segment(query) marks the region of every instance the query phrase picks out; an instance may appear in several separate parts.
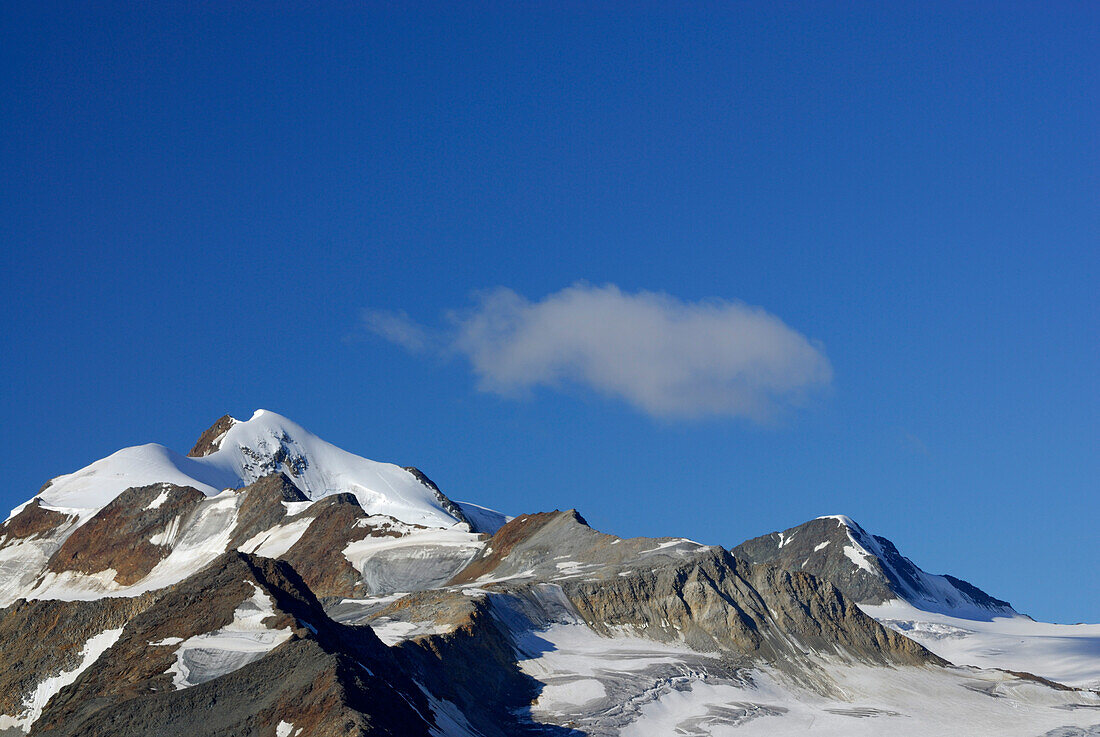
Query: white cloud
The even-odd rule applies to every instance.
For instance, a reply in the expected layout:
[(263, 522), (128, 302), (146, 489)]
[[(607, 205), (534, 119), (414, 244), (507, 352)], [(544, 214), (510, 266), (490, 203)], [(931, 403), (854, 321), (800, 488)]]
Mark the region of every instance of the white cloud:
[(404, 311), (393, 311), (368, 309), (362, 311), (362, 323), (370, 331), (413, 352), (420, 352), (429, 346), (429, 337), (426, 330), (411, 320)]
[[(832, 367), (820, 347), (763, 309), (723, 300), (684, 302), (666, 294), (647, 292), (628, 294), (613, 285), (598, 287), (578, 283), (533, 303), (506, 287), (479, 294), (474, 308), (451, 315), (454, 331), (447, 340), (448, 347), (468, 359), (482, 390), (510, 396), (538, 386), (559, 387), (570, 383), (589, 387), (602, 394), (620, 399), (653, 416), (667, 417), (737, 416), (763, 421), (785, 406), (801, 403), (813, 391), (831, 383)], [(374, 320), (374, 331), (409, 348), (408, 334), (425, 334), (410, 332), (407, 316), (391, 315), (400, 329), (378, 329), (386, 321)]]

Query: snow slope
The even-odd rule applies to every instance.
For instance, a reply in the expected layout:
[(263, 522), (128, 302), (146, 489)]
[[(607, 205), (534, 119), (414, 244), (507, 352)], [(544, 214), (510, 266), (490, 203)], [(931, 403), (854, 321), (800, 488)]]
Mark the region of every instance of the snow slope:
[(885, 625), (917, 641), (936, 654), (956, 664), (1031, 673), (1070, 686), (1100, 689), (1100, 624), (1061, 625), (1035, 621), (1025, 616), (999, 617), (988, 620), (975, 620), (924, 611), (900, 600), (880, 605), (861, 605), (862, 610)]
[(1095, 734), (1100, 724), (1100, 693), (1060, 690), (994, 670), (908, 666), (887, 668), (844, 662), (826, 655), (812, 655), (812, 666), (796, 677), (770, 666), (741, 667), (715, 654), (698, 652), (674, 643), (659, 643), (625, 630), (613, 637), (602, 637), (568, 613), (552, 623), (513, 632), (520, 670), (542, 684), (528, 715), (536, 722), (562, 724), (590, 734), (616, 734), (626, 737), (681, 735), (720, 737), (805, 735), (927, 737), (931, 735), (996, 735), (1000, 737), (1082, 737)]
[(353, 493), (367, 514), (385, 514), (406, 522), (432, 527), (451, 527), (461, 521), (444, 507), (451, 506), (443, 496), (400, 466), (372, 461), (335, 447), (286, 418), (267, 410), (257, 410), (248, 421), (233, 420), (227, 431), (215, 441), (216, 450), (201, 458), (185, 457), (161, 445), (151, 444), (123, 449), (76, 472), (57, 477), (37, 496), (45, 507), (77, 514), (82, 519), (87, 519), (127, 488), (162, 482), (194, 487), (210, 497), (228, 488), (240, 488), (268, 474), (281, 470), (312, 501), (337, 493)]

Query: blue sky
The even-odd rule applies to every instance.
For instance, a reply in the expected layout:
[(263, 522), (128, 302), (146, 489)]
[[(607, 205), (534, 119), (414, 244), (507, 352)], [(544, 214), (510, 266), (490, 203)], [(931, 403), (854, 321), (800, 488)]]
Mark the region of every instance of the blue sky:
[[(0, 502), (11, 508), (46, 482), (127, 445), (156, 441), (182, 451), (223, 412), (246, 418), (258, 406), (281, 412), (349, 451), (423, 468), (450, 495), (515, 513), (577, 506), (595, 527), (622, 535), (682, 535), (725, 546), (823, 514), (844, 513), (892, 540), (923, 568), (966, 578), (1036, 618), (1099, 621), (1100, 359), (1099, 55), (1100, 9), (1093, 3), (700, 4), (696, 5), (478, 4), (445, 11), (428, 4), (326, 4), (323, 9), (9, 3), (0, 10), (0, 162), (4, 350), (0, 439), (8, 457)], [(400, 329), (379, 336), (380, 318)]]

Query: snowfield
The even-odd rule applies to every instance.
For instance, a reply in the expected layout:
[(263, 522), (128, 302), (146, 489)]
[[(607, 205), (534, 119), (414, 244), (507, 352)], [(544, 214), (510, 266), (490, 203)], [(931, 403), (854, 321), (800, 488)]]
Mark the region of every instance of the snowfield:
[(877, 606), (861, 605), (862, 610), (885, 625), (919, 642), (934, 653), (955, 664), (1027, 672), (1067, 685), (1100, 690), (1100, 624), (1059, 625), (1035, 621), (1023, 616), (994, 618), (989, 621), (966, 619), (924, 611), (900, 600)]
[[(573, 725), (596, 734), (619, 734), (623, 737), (652, 737), (656, 735), (687, 735), (719, 737), (780, 737), (787, 735), (928, 737), (938, 735), (1033, 737), (1047, 734), (1080, 737), (1100, 728), (1100, 694), (1077, 691), (1058, 691), (993, 670), (904, 667), (886, 669), (817, 658), (813, 684), (770, 668), (732, 669), (716, 657), (632, 636), (603, 638), (582, 624), (557, 624), (521, 638), (521, 669), (545, 685), (530, 712), (536, 720)], [(1072, 731), (1052, 732), (1065, 726)]]

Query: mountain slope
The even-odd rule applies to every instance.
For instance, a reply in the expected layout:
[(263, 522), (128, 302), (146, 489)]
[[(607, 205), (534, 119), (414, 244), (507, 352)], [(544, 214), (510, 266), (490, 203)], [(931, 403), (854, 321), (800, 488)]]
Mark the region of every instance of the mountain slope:
[[(230, 552), (186, 580), (165, 590), (111, 632), (112, 641), (34, 713), (27, 713), (36, 735), (66, 735), (275, 734), (278, 723), (287, 723), (316, 735), (429, 735), (434, 726), (428, 700), (397, 666), (389, 652), (367, 628), (352, 632), (328, 619), (319, 603), (287, 564)], [(49, 619), (50, 609), (66, 605), (78, 615), (98, 602), (38, 602), (21, 607)]]
[(975, 619), (988, 619), (995, 616), (1018, 616), (1009, 603), (992, 597), (971, 584), (953, 577), (929, 574), (901, 555), (889, 539), (870, 534), (848, 517), (839, 515), (818, 518), (787, 530), (751, 539), (731, 549), (735, 556), (750, 561), (776, 564), (788, 569), (803, 570), (828, 580), (860, 604), (879, 604), (900, 599), (922, 610)]
[(1037, 622), (1017, 612), (1011, 605), (956, 577), (926, 573), (898, 551), (895, 545), (884, 537), (872, 535), (846, 516), (821, 517), (787, 530), (755, 538), (732, 548), (733, 555), (746, 560), (769, 563), (791, 570), (805, 571), (831, 582), (874, 618), (955, 664), (1032, 673), (1061, 683), (1090, 688), (1100, 688), (1100, 625), (1060, 625)]
[(20, 598), (90, 599), (106, 594), (134, 595), (178, 582), (225, 551), (236, 549), (293, 561), (322, 596), (352, 596), (414, 590), (446, 580), (472, 556), (479, 530), (495, 531), (507, 518), (493, 511), (469, 504), (470, 518), (419, 470), (370, 461), (335, 447), (279, 415), (259, 409), (247, 423), (224, 416), (202, 435), (189, 457), (155, 444), (124, 449), (77, 472), (54, 478), (34, 498), (16, 508), (0, 528), (0, 607)]

